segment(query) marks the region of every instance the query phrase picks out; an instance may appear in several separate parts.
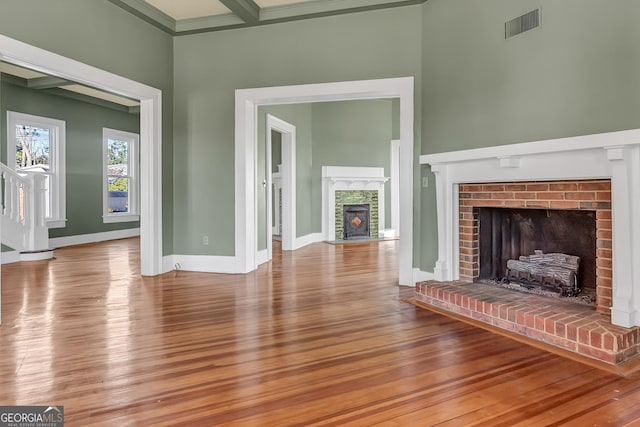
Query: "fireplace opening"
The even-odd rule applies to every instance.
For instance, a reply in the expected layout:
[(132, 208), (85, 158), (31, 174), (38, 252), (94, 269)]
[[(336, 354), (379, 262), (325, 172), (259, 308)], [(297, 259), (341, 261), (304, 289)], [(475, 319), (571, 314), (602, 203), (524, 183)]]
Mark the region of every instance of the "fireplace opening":
[(520, 209), (477, 207), (479, 250), (479, 280), (520, 283), (528, 289), (534, 288), (546, 291), (555, 291), (561, 296), (573, 296), (580, 294), (582, 298), (595, 301), (596, 291), (596, 215), (595, 211), (576, 210)]
[(344, 228), (344, 240), (366, 239), (370, 238), (370, 208), (369, 204), (345, 204), (343, 208)]

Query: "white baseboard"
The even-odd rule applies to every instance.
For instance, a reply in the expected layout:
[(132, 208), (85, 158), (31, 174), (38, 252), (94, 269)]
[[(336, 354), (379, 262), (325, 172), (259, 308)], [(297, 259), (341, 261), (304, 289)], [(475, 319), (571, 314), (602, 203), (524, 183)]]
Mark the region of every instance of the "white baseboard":
[(301, 248), (310, 244), (324, 241), (323, 234), (321, 233), (311, 233), (304, 236), (296, 238), (294, 245), (294, 250)]
[(436, 280), (434, 273), (427, 272), (423, 271), (418, 268), (413, 268), (413, 283), (415, 286), (415, 283), (430, 280)]
[(7, 264), (25, 261), (37, 261), (49, 259), (53, 258), (53, 251), (44, 251), (32, 253), (26, 253), (22, 254), (18, 251), (12, 250), (13, 251), (2, 252), (0, 256), (1, 262), (2, 265)]
[(236, 256), (217, 256), (195, 255), (171, 255), (163, 258), (163, 268), (166, 268), (165, 263), (165, 259), (172, 258), (166, 261), (172, 266), (169, 271), (174, 269), (181, 270), (199, 272), (221, 273), (234, 274), (238, 272), (236, 265)]
[(140, 228), (133, 228), (129, 229), (95, 233), (71, 236), (52, 238), (49, 239), (49, 246), (53, 248), (100, 242), (109, 240), (113, 240), (137, 236), (140, 236)]
[(257, 252), (256, 257), (256, 262), (258, 266), (269, 261), (268, 257), (268, 253), (267, 249), (265, 249)]
[(12, 250), (13, 251), (2, 252), (0, 256), (2, 265), (7, 264), (18, 262), (22, 261), (21, 260), (20, 254), (18, 251)]

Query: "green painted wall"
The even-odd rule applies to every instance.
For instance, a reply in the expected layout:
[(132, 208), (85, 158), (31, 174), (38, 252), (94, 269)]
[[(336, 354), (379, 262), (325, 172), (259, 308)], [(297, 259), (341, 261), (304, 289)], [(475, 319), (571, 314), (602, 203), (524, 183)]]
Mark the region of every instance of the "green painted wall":
[[(632, 0), (609, 1), (603, 0), (486, 0), (480, 1), (458, 0), (430, 0), (423, 5), (422, 66), (422, 154), (628, 129), (640, 127), (640, 26), (636, 23), (640, 12), (640, 2)], [(420, 268), (432, 271), (436, 258), (436, 226), (434, 182), (431, 175), (430, 187), (421, 191), (421, 249)], [(539, 7), (541, 24), (538, 29), (504, 40), (504, 22)], [(424, 166), (420, 173), (430, 175), (429, 169)]]
[[(234, 251), (234, 145), (234, 90), (240, 88), (395, 77), (415, 76), (416, 98), (416, 155), (420, 153), (422, 9), (420, 5), (406, 7), (212, 33), (177, 37), (174, 42), (175, 76), (174, 132), (175, 208), (175, 252), (183, 254), (233, 255)], [(213, 230), (217, 239), (208, 246), (201, 245), (203, 230)], [(305, 234), (306, 230), (298, 223), (298, 235)], [(419, 217), (419, 206), (415, 205), (416, 221)]]
[(11, 111), (35, 115), (66, 121), (66, 205), (67, 223), (65, 228), (50, 229), (49, 233), (50, 237), (70, 236), (139, 227), (139, 222), (104, 224), (102, 220), (102, 193), (103, 189), (102, 174), (102, 131), (103, 127), (137, 133), (139, 132), (139, 115), (126, 113), (103, 107), (5, 83), (2, 83), (0, 103), (0, 127), (3, 131), (0, 136), (2, 159), (4, 163), (8, 164), (6, 157), (7, 143), (6, 112)]
[(173, 168), (172, 164), (173, 150), (172, 138), (173, 94), (173, 42), (172, 37), (105, 0), (59, 0), (53, 1), (31, 0), (2, 0), (0, 4), (0, 33), (5, 35), (157, 88), (163, 92), (163, 231), (163, 253), (173, 254)]
[[(390, 177), (390, 153), (392, 136), (393, 108), (391, 99), (340, 102), (313, 103), (313, 166), (312, 170), (313, 184), (313, 222), (317, 231), (321, 231), (322, 194), (321, 171), (322, 166), (384, 167), (384, 176)], [(385, 228), (391, 227), (390, 206), (390, 185), (388, 181), (385, 185)]]

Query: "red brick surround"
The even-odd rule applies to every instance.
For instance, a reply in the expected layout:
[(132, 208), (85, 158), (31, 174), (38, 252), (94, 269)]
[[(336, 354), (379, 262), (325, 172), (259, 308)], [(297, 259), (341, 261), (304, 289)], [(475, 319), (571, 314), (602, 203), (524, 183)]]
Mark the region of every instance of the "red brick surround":
[(459, 212), (460, 280), (471, 282), (479, 277), (478, 216), (474, 208), (482, 207), (589, 210), (596, 212), (596, 308), (598, 312), (609, 314), (612, 300), (612, 258), (611, 185), (610, 180), (574, 180), (570, 181), (485, 183), (479, 184), (460, 184), (459, 189)]

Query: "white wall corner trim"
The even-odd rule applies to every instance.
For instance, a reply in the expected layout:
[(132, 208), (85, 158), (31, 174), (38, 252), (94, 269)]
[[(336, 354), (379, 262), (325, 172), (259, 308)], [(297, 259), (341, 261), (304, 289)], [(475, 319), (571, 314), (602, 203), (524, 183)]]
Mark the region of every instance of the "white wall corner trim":
[[(640, 129), (624, 131), (589, 135), (428, 155), (420, 156), (420, 164), (430, 164), (436, 177), (437, 217), (438, 227), (438, 259), (434, 271), (437, 280), (456, 280), (459, 276), (459, 257), (458, 186), (462, 183), (596, 179), (611, 179), (613, 268), (611, 320), (613, 324), (626, 327), (640, 326), (640, 225), (637, 220), (640, 216)], [(505, 161), (506, 156), (518, 159), (513, 161)]]
[(401, 77), (382, 79), (246, 89), (238, 89), (235, 93), (235, 257), (239, 272), (248, 272), (257, 268), (256, 251), (256, 196), (255, 192), (256, 174), (255, 167), (256, 163), (257, 107), (261, 105), (270, 105), (327, 101), (400, 98), (400, 211), (403, 237), (400, 241), (399, 270), (399, 284), (410, 284), (412, 280), (413, 223), (414, 115), (414, 77)]
[(100, 242), (139, 236), (140, 234), (140, 228), (132, 228), (128, 229), (118, 230), (112, 231), (86, 234), (54, 238), (49, 238), (49, 246), (54, 248)]
[(141, 221), (140, 236), (141, 274), (150, 276), (162, 273), (163, 252), (162, 247), (162, 164), (161, 160), (162, 144), (162, 92), (157, 89), (97, 68), (4, 36), (0, 34), (0, 60), (4, 61), (119, 95), (140, 100), (140, 130), (141, 160), (140, 169), (141, 185), (140, 192), (141, 196), (140, 205)]

